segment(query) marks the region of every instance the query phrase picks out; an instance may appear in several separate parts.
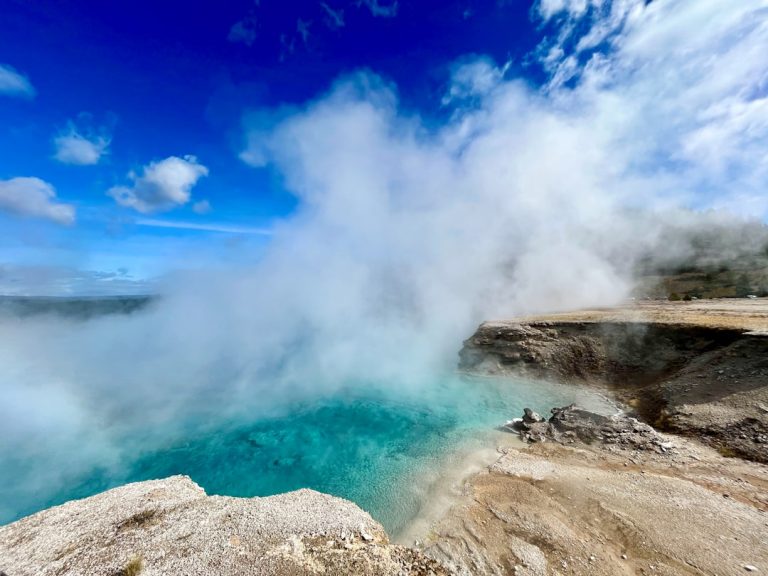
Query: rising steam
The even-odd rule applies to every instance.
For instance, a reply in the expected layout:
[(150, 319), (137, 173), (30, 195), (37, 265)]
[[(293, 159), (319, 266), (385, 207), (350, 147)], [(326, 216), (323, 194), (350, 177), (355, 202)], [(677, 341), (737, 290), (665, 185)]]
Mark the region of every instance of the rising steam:
[[(484, 319), (522, 313), (618, 303), (628, 295), (636, 262), (663, 243), (665, 251), (685, 253), (687, 231), (710, 222), (685, 209), (728, 208), (738, 214), (762, 218), (766, 210), (768, 108), (765, 87), (768, 32), (756, 1), (636, 2), (598, 50), (573, 52), (568, 79), (548, 45), (547, 60), (560, 80), (537, 90), (485, 58), (468, 59), (456, 66), (441, 106), (448, 120), (438, 124), (400, 108), (396, 87), (369, 71), (340, 78), (327, 93), (296, 109), (251, 111), (244, 119), (247, 144), (240, 157), (255, 168), (275, 170), (300, 201), (296, 213), (275, 225), (269, 249), (250, 269), (170, 277), (162, 287), (162, 298), (146, 312), (79, 323), (51, 317), (0, 322), (0, 460), (16, 464), (0, 471), (0, 486), (16, 486), (16, 476), (25, 478), (20, 493), (36, 489), (29, 479), (64, 483), (93, 464), (119, 466), (130, 447), (125, 438), (166, 437), (195, 419), (215, 422), (271, 411), (290, 402), (334, 393), (355, 382), (404, 392), (427, 374), (453, 369), (462, 340)], [(668, 222), (678, 221), (682, 212), (692, 224), (670, 237)], [(24, 469), (31, 457), (48, 462), (44, 470)], [(707, 22), (688, 35), (689, 22)], [(602, 24), (595, 14), (589, 34)]]

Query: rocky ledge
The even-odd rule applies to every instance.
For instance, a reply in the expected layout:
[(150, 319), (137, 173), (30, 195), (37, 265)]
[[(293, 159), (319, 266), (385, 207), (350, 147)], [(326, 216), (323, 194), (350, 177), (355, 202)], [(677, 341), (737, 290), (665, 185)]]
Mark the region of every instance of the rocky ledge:
[(0, 573), (4, 576), (43, 576), (66, 575), (101, 576), (153, 576), (176, 574), (208, 576), (289, 574), (294, 575), (448, 575), (439, 563), (412, 549), (390, 544), (384, 529), (366, 513), (351, 502), (309, 490), (303, 490), (266, 498), (238, 498), (209, 496), (187, 476), (177, 476), (166, 479), (129, 484), (92, 497), (51, 508), (0, 528)]
[(768, 302), (752, 301), (681, 303), (638, 305), (622, 309), (553, 315), (483, 323), (460, 352), (460, 368), (469, 372), (552, 379), (563, 382), (601, 386), (632, 408), (641, 419), (662, 430), (695, 437), (719, 449), (721, 453), (768, 463)]

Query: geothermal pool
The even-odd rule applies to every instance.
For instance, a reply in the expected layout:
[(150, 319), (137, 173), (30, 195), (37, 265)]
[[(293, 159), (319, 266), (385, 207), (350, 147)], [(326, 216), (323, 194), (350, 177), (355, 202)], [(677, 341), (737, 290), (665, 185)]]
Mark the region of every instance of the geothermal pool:
[[(520, 414), (526, 405), (545, 413), (550, 407), (575, 401), (605, 410), (599, 398), (587, 396), (575, 388), (521, 380), (478, 378), (451, 375), (437, 378), (405, 394), (384, 391), (379, 387), (351, 386), (329, 398), (290, 406), (278, 417), (262, 417), (214, 426), (189, 427), (185, 436), (149, 446), (132, 445), (118, 466), (93, 466), (63, 488), (38, 477), (35, 492), (16, 493), (12, 490), (0, 490), (0, 508), (11, 512), (4, 522), (68, 500), (85, 497), (127, 482), (187, 474), (210, 494), (237, 496), (265, 496), (305, 487), (353, 500), (384, 525), (390, 534), (398, 534), (419, 511), (431, 486), (453, 454), (494, 442), (486, 436), (498, 425)], [(26, 482), (25, 471), (40, 475), (46, 463), (28, 460), (17, 468), (16, 482)]]

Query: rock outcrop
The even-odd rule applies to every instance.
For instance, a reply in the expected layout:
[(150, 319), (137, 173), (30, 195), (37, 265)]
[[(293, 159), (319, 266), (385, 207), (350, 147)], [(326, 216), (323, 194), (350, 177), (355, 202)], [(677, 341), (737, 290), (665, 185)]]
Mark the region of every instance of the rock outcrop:
[(10, 576), (118, 576), (201, 575), (234, 576), (286, 574), (295, 575), (443, 575), (448, 573), (439, 563), (412, 549), (391, 545), (383, 528), (366, 513), (351, 502), (309, 490), (302, 490), (265, 498), (238, 498), (209, 496), (188, 477), (178, 476), (166, 479), (129, 484), (92, 497), (48, 509), (0, 528), (0, 572)]
[(504, 424), (503, 429), (518, 433), (525, 442), (541, 442), (550, 441), (562, 444), (570, 444), (577, 442), (588, 444), (598, 443), (605, 446), (650, 451), (663, 454), (673, 449), (674, 443), (648, 425), (623, 413), (607, 416), (588, 411), (573, 405), (551, 409), (552, 415), (548, 421), (541, 418), (532, 418), (528, 408), (522, 417)]
[(606, 313), (588, 312), (484, 323), (465, 344), (460, 354), (460, 366), (464, 371), (550, 379), (570, 383), (599, 385), (610, 389), (612, 394), (634, 408), (640, 418), (660, 429), (696, 437), (728, 454), (768, 463), (768, 338), (765, 330), (755, 330), (755, 318), (743, 319), (744, 328), (738, 329), (739, 317), (728, 317), (726, 304), (719, 304), (709, 317), (697, 308), (697, 315), (688, 319), (676, 306), (673, 319), (637, 314), (642, 308)]

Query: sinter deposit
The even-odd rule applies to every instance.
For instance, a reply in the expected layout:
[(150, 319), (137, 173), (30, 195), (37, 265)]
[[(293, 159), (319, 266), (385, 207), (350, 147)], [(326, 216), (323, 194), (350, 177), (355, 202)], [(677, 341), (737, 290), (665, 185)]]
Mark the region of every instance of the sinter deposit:
[(765, 300), (649, 303), (616, 310), (598, 310), (484, 323), (466, 343), (460, 357), (463, 370), (485, 374), (524, 374), (594, 388), (616, 399), (622, 410), (610, 415), (593, 413), (574, 406), (546, 410), (547, 418), (530, 410), (501, 427), (527, 440), (523, 446), (504, 448), (487, 473), (477, 475), (463, 488), (467, 496), (435, 525), (421, 546), (455, 573), (468, 576), (509, 574), (537, 576), (564, 574), (615, 576), (619, 574), (678, 575), (768, 573), (768, 477), (766, 433), (768, 422), (768, 310)]
[(0, 529), (0, 570), (11, 576), (51, 576), (55, 575), (110, 576), (210, 575), (233, 576), (285, 574), (434, 575), (447, 574), (436, 562), (414, 550), (390, 544), (382, 527), (357, 506), (347, 501), (309, 490), (303, 490), (266, 498), (238, 498), (209, 496), (187, 477), (177, 476), (166, 479), (129, 484), (83, 500), (75, 501), (37, 513)]

